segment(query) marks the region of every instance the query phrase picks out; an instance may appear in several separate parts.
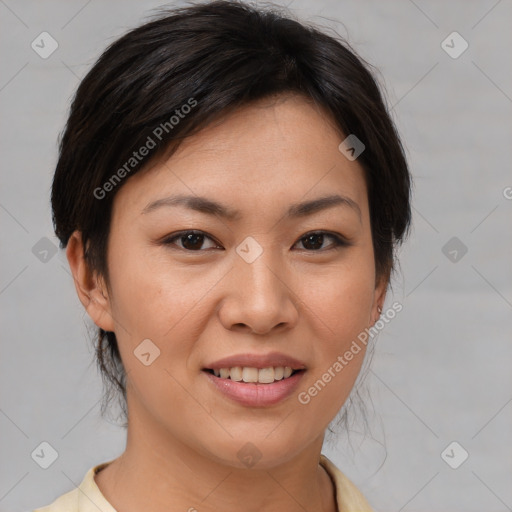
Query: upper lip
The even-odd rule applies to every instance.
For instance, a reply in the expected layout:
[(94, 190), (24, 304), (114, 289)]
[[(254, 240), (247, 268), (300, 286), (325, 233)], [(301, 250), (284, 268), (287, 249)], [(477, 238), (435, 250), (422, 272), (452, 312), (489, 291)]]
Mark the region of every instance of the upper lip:
[(252, 354), (248, 353), (235, 355), (223, 358), (209, 364), (203, 369), (216, 369), (238, 367), (252, 367), (260, 369), (270, 367), (290, 367), (294, 370), (299, 370), (307, 368), (302, 362), (292, 357), (282, 353), (274, 352), (264, 354)]

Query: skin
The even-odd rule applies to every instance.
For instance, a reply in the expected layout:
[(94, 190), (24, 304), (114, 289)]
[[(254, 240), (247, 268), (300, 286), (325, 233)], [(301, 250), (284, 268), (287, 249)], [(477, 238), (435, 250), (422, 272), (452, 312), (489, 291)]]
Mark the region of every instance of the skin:
[[(80, 233), (74, 232), (66, 252), (80, 300), (96, 325), (116, 334), (127, 376), (128, 426), (126, 452), (94, 477), (101, 491), (116, 510), (167, 512), (171, 510), (236, 511), (242, 502), (245, 511), (336, 511), (333, 483), (318, 462), (326, 429), (349, 395), (364, 359), (364, 348), (305, 406), (296, 396), (314, 384), (350, 346), (360, 332), (376, 323), (384, 301), (389, 277), (376, 279), (366, 186), (361, 165), (344, 157), (337, 147), (344, 138), (324, 111), (298, 95), (285, 95), (272, 102), (269, 98), (238, 110), (186, 140), (174, 155), (130, 177), (115, 195), (108, 249), (109, 284), (85, 265)], [(296, 393), (272, 407), (252, 408), (234, 403), (213, 388), (201, 369), (221, 357), (248, 352), (263, 353), (281, 351), (302, 360), (308, 368)], [(158, 208), (146, 214), (140, 212), (152, 201), (178, 193), (204, 196), (241, 211), (239, 219), (227, 220), (179, 206)], [(361, 211), (339, 204), (304, 217), (286, 219), (284, 213), (291, 204), (337, 193), (353, 199)], [(167, 246), (161, 240), (181, 230), (200, 230), (207, 235), (196, 251), (184, 249), (182, 237)], [(264, 249), (260, 257), (248, 264), (234, 250), (249, 235)], [(133, 352), (148, 337), (161, 351), (150, 367), (143, 365)], [(254, 444), (263, 456), (255, 466), (247, 469), (236, 454), (247, 442)], [(350, 241), (350, 246), (336, 247), (329, 235), (308, 244), (303, 235), (320, 229), (339, 234)]]

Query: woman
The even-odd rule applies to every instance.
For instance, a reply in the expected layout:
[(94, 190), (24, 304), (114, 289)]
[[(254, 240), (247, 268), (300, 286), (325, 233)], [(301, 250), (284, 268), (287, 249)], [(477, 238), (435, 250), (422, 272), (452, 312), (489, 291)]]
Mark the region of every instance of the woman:
[(394, 266), (394, 250), (406, 236), (410, 221), (410, 176), (399, 138), (368, 67), (343, 43), (274, 10), (261, 10), (242, 3), (220, 1), (167, 11), (116, 41), (107, 49), (78, 87), (62, 140), (52, 191), (54, 229), (67, 255), (80, 301), (99, 329), (97, 359), (106, 381), (117, 386), (127, 418), (127, 446), (122, 456), (91, 468), (80, 485), (39, 512), (212, 510), (284, 511), (371, 511), (371, 507), (358, 489), (321, 451), (326, 429), (349, 396), (364, 360), (367, 332), (379, 319)]

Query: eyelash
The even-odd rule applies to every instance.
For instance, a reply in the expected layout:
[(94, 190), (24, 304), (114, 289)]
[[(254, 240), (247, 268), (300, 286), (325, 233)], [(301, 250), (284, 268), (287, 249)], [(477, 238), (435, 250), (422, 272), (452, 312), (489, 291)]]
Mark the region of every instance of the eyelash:
[[(297, 243), (312, 235), (323, 235), (331, 238), (334, 242), (326, 249), (313, 250), (303, 249), (307, 252), (324, 252), (337, 249), (340, 247), (347, 247), (351, 245), (346, 239), (339, 235), (325, 231), (312, 231), (303, 235), (296, 243)], [(202, 231), (196, 230), (187, 230), (176, 233), (162, 240), (162, 244), (167, 246), (174, 245), (174, 241), (181, 238), (186, 235), (190, 234), (199, 235), (204, 235), (205, 238), (209, 238), (213, 242), (217, 243), (213, 238)], [(191, 253), (196, 253), (205, 252), (205, 249), (191, 250), (177, 246), (177, 249)]]

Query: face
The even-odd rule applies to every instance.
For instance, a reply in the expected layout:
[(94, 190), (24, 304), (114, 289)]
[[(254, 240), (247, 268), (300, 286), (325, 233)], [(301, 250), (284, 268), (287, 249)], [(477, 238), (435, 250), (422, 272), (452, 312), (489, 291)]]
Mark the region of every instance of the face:
[[(344, 157), (337, 147), (345, 137), (337, 132), (325, 113), (298, 96), (286, 96), (275, 102), (266, 100), (244, 108), (186, 140), (173, 156), (129, 178), (114, 199), (108, 250), (110, 289), (87, 309), (96, 324), (116, 334), (127, 377), (129, 421), (171, 443), (179, 443), (222, 464), (241, 467), (238, 451), (250, 441), (262, 455), (261, 464), (271, 466), (294, 456), (322, 435), (349, 395), (364, 359), (364, 345), (348, 360), (344, 356), (362, 331), (376, 321), (387, 283), (377, 285), (366, 186), (361, 165)], [(276, 353), (293, 358), (304, 370), (275, 384), (245, 384), (229, 379), (236, 397), (218, 389), (227, 381), (204, 370), (223, 358), (248, 354), (263, 356)], [(229, 216), (211, 207), (168, 199), (178, 195), (205, 198), (222, 206)], [(260, 403), (252, 391), (239, 391), (242, 387), (273, 386), (276, 390), (260, 393)], [(310, 203), (330, 196), (330, 201)], [(256, 363), (241, 366), (259, 367)]]

